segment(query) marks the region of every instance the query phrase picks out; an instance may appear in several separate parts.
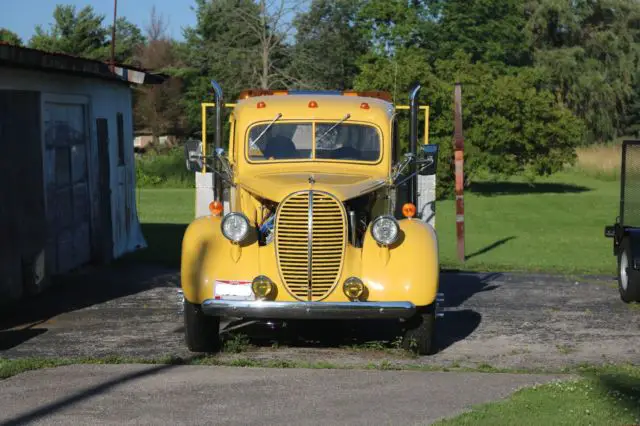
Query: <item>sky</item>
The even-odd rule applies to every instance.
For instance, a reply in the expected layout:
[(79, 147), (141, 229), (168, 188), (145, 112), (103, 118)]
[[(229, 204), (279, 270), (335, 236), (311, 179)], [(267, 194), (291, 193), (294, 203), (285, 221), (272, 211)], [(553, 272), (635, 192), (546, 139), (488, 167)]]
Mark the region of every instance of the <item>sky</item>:
[[(36, 25), (41, 25), (44, 29), (48, 29), (53, 20), (53, 12), (57, 4), (75, 4), (77, 11), (90, 4), (98, 14), (102, 14), (106, 16), (104, 23), (110, 26), (113, 15), (113, 0), (0, 0), (0, 26), (8, 29), (16, 33), (22, 38), (23, 42), (27, 43), (35, 31)], [(173, 38), (182, 40), (182, 28), (194, 25), (196, 21), (194, 12), (191, 8), (194, 4), (194, 0), (117, 0), (117, 8), (118, 16), (124, 16), (131, 22), (139, 26), (143, 31), (149, 21), (151, 9), (155, 5), (157, 14), (162, 15), (168, 23), (168, 31)]]

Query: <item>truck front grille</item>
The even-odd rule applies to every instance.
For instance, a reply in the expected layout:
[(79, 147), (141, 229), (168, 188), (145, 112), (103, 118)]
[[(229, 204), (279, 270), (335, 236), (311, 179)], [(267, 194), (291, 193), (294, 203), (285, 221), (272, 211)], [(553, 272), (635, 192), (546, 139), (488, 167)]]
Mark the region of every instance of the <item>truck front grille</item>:
[(334, 287), (340, 275), (345, 250), (347, 226), (345, 213), (341, 203), (331, 195), (317, 191), (303, 191), (292, 194), (280, 204), (277, 215), (275, 229), (275, 245), (280, 273), (284, 284), (290, 293), (299, 300), (316, 301), (327, 297)]

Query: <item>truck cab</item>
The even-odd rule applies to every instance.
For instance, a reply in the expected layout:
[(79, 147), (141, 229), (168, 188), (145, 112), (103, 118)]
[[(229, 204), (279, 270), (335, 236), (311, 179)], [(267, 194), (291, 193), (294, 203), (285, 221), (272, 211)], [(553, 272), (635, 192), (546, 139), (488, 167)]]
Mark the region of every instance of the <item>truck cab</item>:
[(404, 346), (421, 354), (433, 353), (438, 304), (439, 270), (436, 230), (422, 216), (425, 203), (418, 190), (419, 177), (434, 175), (438, 146), (417, 144), (418, 85), (411, 98), (411, 150), (398, 162), (397, 109), (385, 92), (329, 92), (245, 91), (231, 108), (228, 152), (221, 147), (222, 90), (214, 83), (217, 128), (214, 152), (208, 156), (206, 143), (186, 146), (188, 168), (198, 173), (208, 173), (214, 183), (209, 212), (193, 220), (184, 234), (181, 263), (181, 285), (184, 298), (185, 339), (190, 351), (207, 352), (215, 350), (219, 343), (219, 318), (228, 316), (262, 320), (348, 319), (395, 319), (402, 325)]

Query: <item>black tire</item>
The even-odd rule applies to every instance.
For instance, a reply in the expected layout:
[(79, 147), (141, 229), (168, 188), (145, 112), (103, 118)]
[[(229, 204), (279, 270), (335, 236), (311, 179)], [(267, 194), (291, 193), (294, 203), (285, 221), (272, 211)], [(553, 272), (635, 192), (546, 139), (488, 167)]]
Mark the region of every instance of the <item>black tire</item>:
[(621, 299), (624, 303), (640, 302), (640, 273), (632, 268), (632, 259), (629, 239), (625, 238), (621, 243), (618, 255), (618, 288)]
[(437, 350), (436, 341), (436, 314), (434, 309), (430, 309), (426, 311), (418, 313), (406, 323), (405, 330), (402, 341), (402, 345), (404, 349), (415, 353), (419, 355), (430, 355), (435, 354)]
[(221, 344), (219, 332), (220, 322), (220, 317), (206, 316), (202, 311), (200, 305), (194, 304), (184, 300), (184, 313), (185, 341), (188, 348), (191, 352), (215, 352), (219, 350)]

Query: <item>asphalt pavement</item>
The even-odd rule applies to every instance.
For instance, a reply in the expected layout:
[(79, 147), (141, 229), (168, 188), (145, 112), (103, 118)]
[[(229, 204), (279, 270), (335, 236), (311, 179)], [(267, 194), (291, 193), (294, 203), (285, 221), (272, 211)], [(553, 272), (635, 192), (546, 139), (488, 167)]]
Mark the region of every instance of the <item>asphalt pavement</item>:
[(165, 425), (200, 425), (204, 424), (241, 425), (275, 424), (283, 425), (427, 425), (438, 419), (455, 415), (478, 404), (503, 398), (522, 387), (551, 381), (558, 376), (518, 374), (353, 370), (233, 368), (228, 367), (153, 365), (77, 365), (27, 372), (0, 382), (0, 425), (34, 424), (79, 425), (113, 425), (142, 424)]

